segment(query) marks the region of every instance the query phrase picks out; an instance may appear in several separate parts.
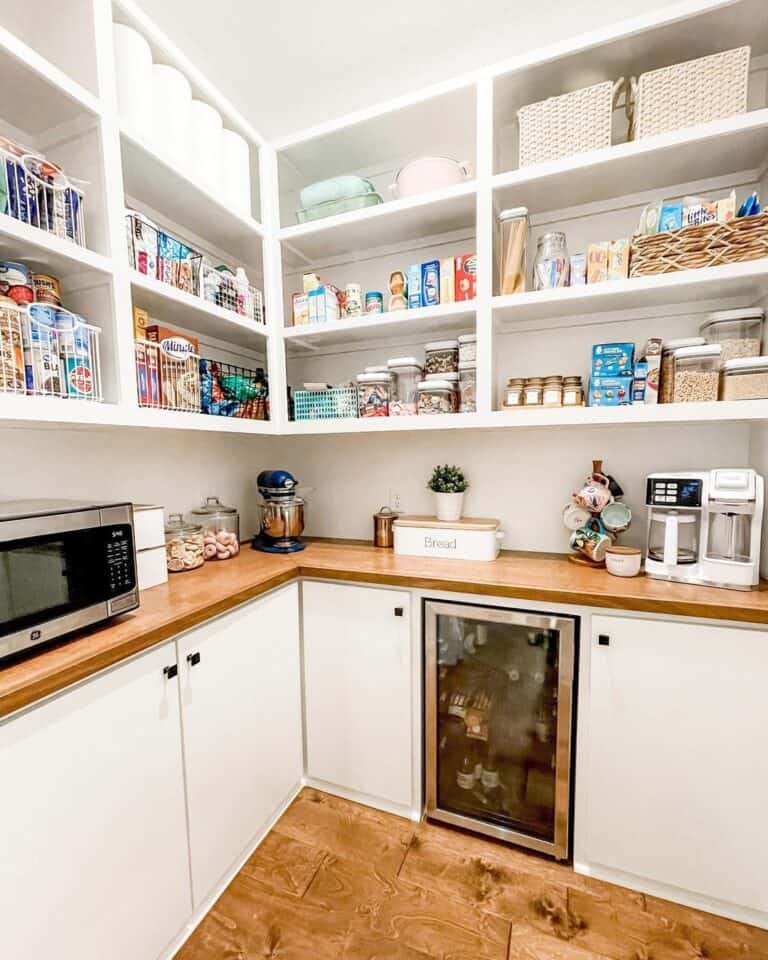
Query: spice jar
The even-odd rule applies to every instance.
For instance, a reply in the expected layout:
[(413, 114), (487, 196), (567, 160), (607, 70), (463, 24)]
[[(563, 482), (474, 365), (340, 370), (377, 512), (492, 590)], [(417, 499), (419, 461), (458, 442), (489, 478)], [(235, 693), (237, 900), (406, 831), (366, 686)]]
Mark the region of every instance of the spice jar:
[(715, 344), (680, 348), (674, 352), (674, 383), (673, 402), (695, 402), (714, 401), (718, 400), (719, 386), (720, 346)]
[(417, 402), (419, 415), (425, 415), (451, 413), (457, 412), (458, 406), (458, 397), (454, 384), (444, 379), (427, 379), (418, 384), (418, 397)]
[(204, 560), (203, 529), (202, 525), (185, 522), (182, 514), (169, 514), (165, 529), (166, 551), (167, 568), (169, 572), (183, 572), (203, 566)]
[(543, 378), (537, 377), (532, 377), (525, 380), (523, 393), (525, 406), (534, 406), (542, 404), (543, 388)]
[(544, 378), (542, 393), (542, 405), (550, 407), (557, 407), (562, 406), (563, 400), (563, 380), (562, 376), (556, 375)]
[(357, 385), (359, 414), (360, 418), (381, 417), (388, 416), (391, 384), (393, 379), (391, 373), (365, 373), (357, 375)]
[(423, 370), (415, 357), (392, 358), (388, 363), (388, 369), (393, 378), (390, 389), (389, 416), (398, 416), (415, 415), (417, 411), (417, 393), (418, 383), (423, 379)]
[(524, 378), (510, 378), (507, 383), (505, 394), (504, 406), (513, 407), (522, 406), (524, 402), (524, 386), (525, 382)]
[(440, 374), (457, 372), (459, 347), (458, 340), (439, 341), (425, 344), (425, 362), (424, 369), (426, 374)]
[(749, 358), (740, 358), (727, 361), (722, 365), (720, 391), (720, 399), (725, 400), (768, 399), (768, 355)]
[(466, 334), (458, 336), (458, 345), (459, 351), (458, 360), (459, 364), (469, 362), (476, 362), (477, 353), (476, 346), (476, 334)]
[(673, 403), (674, 395), (674, 375), (675, 371), (674, 354), (677, 349), (687, 347), (705, 345), (704, 337), (693, 337), (691, 338), (683, 338), (667, 341), (663, 344), (660, 375), (661, 379), (659, 394), (659, 403)]
[(222, 504), (218, 497), (208, 497), (204, 505), (189, 512), (192, 520), (201, 524), (203, 528), (203, 551), (205, 560), (227, 560), (239, 554), (239, 516), (236, 508)]
[(569, 268), (570, 262), (566, 242), (565, 234), (561, 232), (551, 232), (542, 235), (539, 239), (537, 245), (537, 252), (533, 267), (533, 284), (534, 290), (550, 289), (567, 286), (569, 279)]
[(563, 389), (562, 402), (563, 406), (582, 406), (584, 402), (584, 396), (581, 376), (567, 376), (563, 378)]
[(764, 311), (760, 308), (721, 311), (711, 314), (706, 322), (701, 325), (699, 332), (708, 344), (715, 343), (721, 345), (721, 361), (724, 363), (731, 360), (748, 357), (756, 357), (761, 354), (764, 320)]
[(476, 412), (476, 365), (475, 361), (459, 362), (459, 412), (464, 413)]

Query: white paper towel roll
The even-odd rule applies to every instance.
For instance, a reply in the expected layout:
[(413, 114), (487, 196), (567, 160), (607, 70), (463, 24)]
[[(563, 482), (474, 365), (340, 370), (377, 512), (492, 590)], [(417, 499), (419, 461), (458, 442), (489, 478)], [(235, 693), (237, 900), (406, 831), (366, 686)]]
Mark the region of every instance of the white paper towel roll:
[(154, 141), (163, 154), (171, 158), (186, 172), (190, 172), (191, 164), (191, 151), (190, 124), (192, 96), (190, 84), (184, 75), (173, 67), (162, 64), (154, 64), (152, 68), (152, 100)]
[(223, 153), (223, 199), (228, 206), (244, 214), (251, 215), (250, 149), (247, 141), (238, 134), (225, 128), (222, 133)]
[(223, 122), (220, 113), (205, 102), (193, 99), (191, 105), (192, 171), (196, 181), (214, 192), (217, 196), (221, 196), (222, 180), (222, 136)]
[(130, 129), (146, 139), (152, 139), (152, 56), (150, 46), (143, 36), (132, 28), (116, 23), (113, 28), (115, 55), (117, 95), (119, 113)]

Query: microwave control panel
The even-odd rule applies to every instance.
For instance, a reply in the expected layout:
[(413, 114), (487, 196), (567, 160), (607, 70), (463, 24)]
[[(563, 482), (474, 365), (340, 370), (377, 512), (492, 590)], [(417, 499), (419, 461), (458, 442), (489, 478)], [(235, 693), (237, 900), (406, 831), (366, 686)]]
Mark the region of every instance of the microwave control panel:
[(130, 526), (116, 525), (102, 528), (104, 535), (104, 547), (106, 566), (106, 582), (110, 596), (115, 596), (134, 589), (136, 585), (136, 575), (132, 535)]
[(654, 477), (647, 480), (646, 501), (648, 505), (672, 507), (700, 508), (702, 503), (703, 480), (694, 478), (662, 478)]

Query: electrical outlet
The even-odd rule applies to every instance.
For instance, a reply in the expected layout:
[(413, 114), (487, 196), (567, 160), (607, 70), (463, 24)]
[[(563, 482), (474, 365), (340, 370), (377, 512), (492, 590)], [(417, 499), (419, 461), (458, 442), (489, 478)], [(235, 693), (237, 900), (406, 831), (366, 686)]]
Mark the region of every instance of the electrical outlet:
[(390, 488), (389, 493), (389, 506), (392, 511), (398, 513), (402, 512), (402, 500), (400, 492), (394, 488)]

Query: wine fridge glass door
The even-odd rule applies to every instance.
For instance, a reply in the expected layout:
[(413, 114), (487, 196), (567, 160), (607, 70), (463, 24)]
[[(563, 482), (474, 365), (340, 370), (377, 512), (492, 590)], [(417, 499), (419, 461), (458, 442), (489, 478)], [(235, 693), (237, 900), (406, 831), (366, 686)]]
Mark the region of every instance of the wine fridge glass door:
[(575, 650), (575, 618), (469, 605), (425, 602), (426, 649), (427, 816), (538, 849), (564, 859), (568, 854), (572, 715)]

